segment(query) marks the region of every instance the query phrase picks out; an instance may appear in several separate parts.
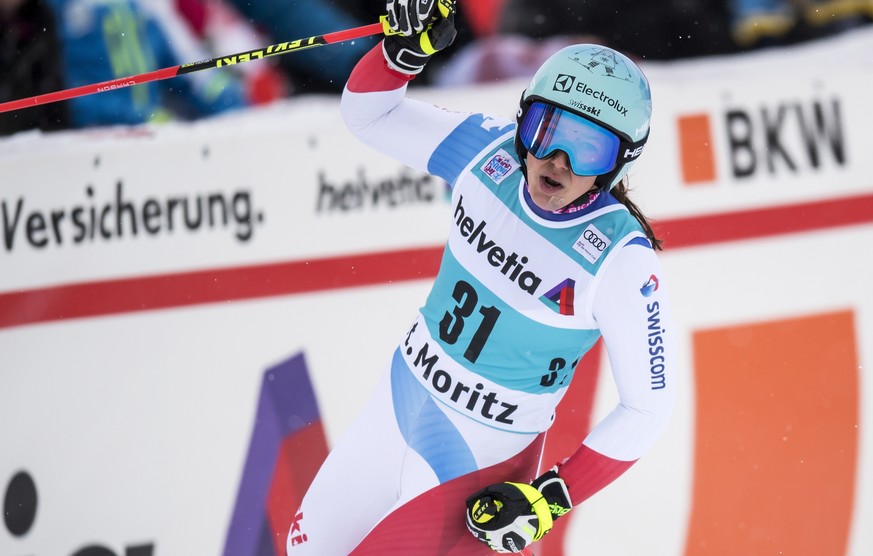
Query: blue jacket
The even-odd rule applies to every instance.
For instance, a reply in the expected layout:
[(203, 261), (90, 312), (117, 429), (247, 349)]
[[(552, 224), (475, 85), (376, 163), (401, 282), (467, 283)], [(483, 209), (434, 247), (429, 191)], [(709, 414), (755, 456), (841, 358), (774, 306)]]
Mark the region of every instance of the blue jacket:
[[(160, 23), (145, 11), (137, 0), (47, 0), (55, 12), (62, 43), (65, 84), (68, 88), (96, 83), (196, 61), (179, 59)], [(231, 72), (219, 70), (205, 70), (204, 72), (71, 99), (69, 106), (73, 125), (79, 127), (119, 124), (137, 124), (170, 117), (195, 118), (245, 106), (246, 102), (243, 86)]]

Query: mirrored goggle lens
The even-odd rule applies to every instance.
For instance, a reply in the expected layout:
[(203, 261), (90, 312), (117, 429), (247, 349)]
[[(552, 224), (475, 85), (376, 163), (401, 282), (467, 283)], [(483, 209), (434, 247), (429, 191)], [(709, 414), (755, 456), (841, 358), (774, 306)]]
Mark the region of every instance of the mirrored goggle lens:
[(573, 173), (582, 176), (599, 175), (607, 173), (615, 167), (620, 140), (615, 134), (580, 116), (546, 103), (534, 102), (528, 110), (522, 123), (519, 132), (522, 143), (535, 158), (542, 159), (548, 157), (557, 150), (562, 150), (568, 155)]

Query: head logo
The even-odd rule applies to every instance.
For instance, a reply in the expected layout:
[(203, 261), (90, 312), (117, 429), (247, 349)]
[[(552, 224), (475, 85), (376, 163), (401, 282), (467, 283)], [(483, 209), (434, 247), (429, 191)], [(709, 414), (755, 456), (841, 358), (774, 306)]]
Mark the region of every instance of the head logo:
[(649, 131), (650, 125), (650, 121), (646, 120), (641, 127), (635, 129), (634, 134), (634, 138), (640, 138)]
[(650, 297), (654, 292), (658, 290), (659, 284), (659, 280), (653, 273), (649, 278), (644, 285), (640, 289), (641, 294), (645, 297)]
[(574, 310), (575, 284), (574, 280), (568, 278), (560, 283), (540, 297), (541, 301), (554, 311), (562, 315), (570, 316), (574, 315)]
[(633, 160), (639, 157), (643, 153), (644, 146), (640, 146), (635, 149), (631, 150), (626, 148), (623, 156), (624, 160)]
[(560, 92), (570, 92), (573, 86), (575, 81), (575, 77), (570, 75), (564, 74), (558, 74), (555, 82), (553, 88), (553, 90)]

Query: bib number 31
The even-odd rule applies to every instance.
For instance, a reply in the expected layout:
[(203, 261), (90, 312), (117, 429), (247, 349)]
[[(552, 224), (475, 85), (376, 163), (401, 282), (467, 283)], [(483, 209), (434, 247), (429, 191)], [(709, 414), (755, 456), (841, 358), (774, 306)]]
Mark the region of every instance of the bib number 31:
[(458, 340), (468, 319), (472, 317), (477, 308), (481, 318), (478, 326), (464, 354), (464, 358), (474, 364), (477, 360), (495, 325), (501, 311), (493, 306), (485, 307), (479, 305), (478, 295), (474, 287), (466, 281), (458, 281), (455, 285), (452, 296), (457, 303), (451, 312), (446, 312), (440, 323), (440, 339), (449, 344), (455, 344)]

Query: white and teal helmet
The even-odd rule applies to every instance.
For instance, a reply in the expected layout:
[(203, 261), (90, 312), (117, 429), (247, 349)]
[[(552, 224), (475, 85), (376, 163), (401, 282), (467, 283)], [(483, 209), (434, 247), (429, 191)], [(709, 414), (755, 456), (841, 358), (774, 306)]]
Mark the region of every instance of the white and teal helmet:
[[(648, 138), (652, 107), (650, 87), (645, 76), (638, 66), (626, 56), (610, 48), (593, 44), (579, 44), (563, 48), (553, 55), (539, 68), (527, 89), (523, 92), (517, 117), (518, 127), (515, 146), (526, 173), (525, 157), (529, 150), (538, 157), (546, 156), (558, 149), (578, 152), (577, 159), (591, 156), (585, 150), (609, 148), (609, 161), (593, 165), (581, 160), (578, 167), (588, 166), (588, 171), (578, 172), (575, 163), (572, 171), (581, 175), (597, 175), (597, 186), (607, 190), (619, 183), (635, 160), (639, 157)], [(617, 136), (618, 141), (612, 141), (607, 148), (600, 144), (592, 147), (585, 138), (582, 145), (571, 132), (560, 138), (552, 135), (556, 124), (546, 131), (542, 121), (532, 122), (535, 118), (551, 118), (556, 121), (555, 115), (544, 114), (544, 106), (553, 112), (556, 107), (565, 120), (573, 119), (589, 126), (591, 122)], [(574, 164), (574, 152), (567, 152)], [(553, 143), (544, 147), (540, 140)]]

